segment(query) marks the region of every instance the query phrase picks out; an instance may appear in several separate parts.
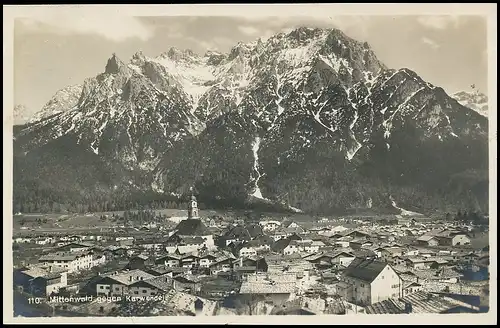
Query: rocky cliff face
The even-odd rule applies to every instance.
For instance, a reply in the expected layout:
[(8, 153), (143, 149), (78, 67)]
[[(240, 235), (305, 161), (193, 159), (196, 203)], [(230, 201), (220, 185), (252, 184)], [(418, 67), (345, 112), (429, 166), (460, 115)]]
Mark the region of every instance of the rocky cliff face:
[(138, 53), (126, 64), (113, 55), (108, 61), (104, 73), (85, 81), (76, 107), (29, 126), (16, 135), (16, 147), (24, 157), (40, 147), (48, 147), (58, 139), (71, 137), (79, 146), (92, 152), (102, 161), (118, 165), (128, 171), (129, 184), (141, 190), (153, 190), (163, 193), (180, 193), (194, 183), (205, 199), (239, 199), (286, 204), (302, 210), (326, 212), (370, 205), (383, 207), (390, 203), (390, 196), (406, 206), (427, 210), (461, 204), (484, 209), (487, 204), (484, 173), (487, 169), (487, 119), (448, 96), (445, 91), (424, 81), (410, 69), (392, 70), (381, 63), (368, 45), (351, 39), (338, 30), (299, 28), (287, 34), (275, 35), (265, 42), (238, 44), (227, 54), (208, 52), (203, 56), (173, 48), (153, 59)]

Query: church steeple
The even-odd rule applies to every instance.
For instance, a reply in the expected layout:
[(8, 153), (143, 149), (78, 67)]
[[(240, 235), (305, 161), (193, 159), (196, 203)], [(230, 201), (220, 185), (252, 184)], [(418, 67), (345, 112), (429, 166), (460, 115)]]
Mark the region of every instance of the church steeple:
[(197, 200), (194, 194), (192, 186), (190, 189), (191, 193), (188, 206), (188, 219), (198, 219), (199, 217), (199, 212), (197, 204)]

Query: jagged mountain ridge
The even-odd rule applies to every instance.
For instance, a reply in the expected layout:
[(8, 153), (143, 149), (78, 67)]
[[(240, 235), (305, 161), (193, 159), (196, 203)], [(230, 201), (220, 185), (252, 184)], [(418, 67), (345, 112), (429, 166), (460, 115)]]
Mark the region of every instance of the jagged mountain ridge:
[(71, 109), (76, 106), (81, 95), (83, 85), (72, 85), (64, 88), (56, 92), (52, 98), (43, 106), (41, 110), (34, 114), (28, 121), (29, 124), (35, 123), (49, 117)]
[[(119, 162), (131, 171), (141, 172), (142, 178), (130, 183), (142, 189), (152, 188), (162, 192), (179, 192), (194, 183), (204, 196), (223, 198), (252, 196), (286, 203), (309, 210), (332, 208), (332, 198), (335, 207), (362, 206), (375, 198), (386, 199), (390, 187), (405, 188), (405, 184), (417, 183), (421, 194), (426, 187), (417, 172), (432, 169), (433, 163), (418, 162), (421, 168), (412, 163), (406, 166), (400, 164), (408, 152), (401, 140), (418, 147), (442, 161), (452, 158), (466, 164), (447, 170), (440, 166), (438, 172), (425, 179), (432, 182), (438, 175), (443, 183), (470, 167), (469, 155), (462, 152), (472, 146), (477, 156), (472, 168), (484, 169), (484, 148), (487, 122), (483, 118), (454, 101), (443, 90), (423, 81), (417, 74), (407, 69), (391, 70), (379, 61), (368, 45), (351, 39), (338, 30), (300, 28), (288, 34), (279, 34), (265, 41), (236, 45), (229, 54), (208, 52), (203, 56), (173, 48), (156, 58), (149, 58), (138, 52), (127, 65), (114, 56), (109, 60), (104, 73), (85, 82), (76, 108), (41, 121), (27, 128), (16, 136), (16, 141), (23, 153), (47, 144), (63, 136), (74, 135), (79, 144), (87, 147), (107, 161)], [(321, 200), (311, 205), (310, 188), (316, 189)], [(346, 185), (349, 189), (334, 197), (336, 187)], [(397, 181), (391, 181), (395, 175), (404, 175), (405, 171), (412, 172)], [(398, 172), (376, 175), (397, 166)], [(405, 198), (403, 202), (418, 206), (418, 201)]]
[(488, 97), (484, 94), (477, 90), (472, 92), (463, 91), (455, 93), (451, 96), (464, 106), (470, 108), (474, 110), (483, 116), (488, 117)]

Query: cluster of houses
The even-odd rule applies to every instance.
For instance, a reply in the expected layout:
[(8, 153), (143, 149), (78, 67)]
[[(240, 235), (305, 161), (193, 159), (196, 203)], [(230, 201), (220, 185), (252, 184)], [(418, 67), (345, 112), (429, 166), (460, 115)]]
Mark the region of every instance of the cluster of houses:
[[(346, 228), (339, 224), (329, 226), (323, 222), (321, 226), (305, 227), (297, 222), (269, 220), (224, 225), (221, 221), (199, 219), (194, 196), (190, 201), (188, 217), (177, 224), (176, 228), (163, 234), (150, 236), (115, 236), (113, 240), (100, 236), (51, 241), (52, 247), (38, 258), (38, 263), (15, 269), (15, 287), (25, 293), (49, 297), (63, 292), (76, 294), (109, 297), (171, 295), (191, 295), (195, 299), (220, 304), (212, 309), (218, 313), (237, 312), (267, 314), (280, 312), (280, 314), (305, 313), (313, 314), (358, 312), (363, 313), (380, 313), (379, 304), (391, 304), (393, 311), (409, 312), (402, 304), (411, 304), (412, 295), (430, 294), (465, 288), (463, 284), (464, 270), (487, 269), (489, 262), (489, 249), (472, 249), (468, 230), (461, 227), (444, 227), (434, 230), (414, 221), (404, 225), (377, 226), (370, 222), (360, 223), (356, 229)], [(101, 268), (96, 273), (75, 284), (68, 285), (68, 276), (88, 271), (95, 267)], [(446, 299), (449, 305), (442, 313), (463, 305)], [(123, 266), (106, 271), (108, 263), (119, 261)], [(480, 295), (480, 291), (471, 287), (468, 294)], [(478, 310), (465, 306), (470, 312)]]

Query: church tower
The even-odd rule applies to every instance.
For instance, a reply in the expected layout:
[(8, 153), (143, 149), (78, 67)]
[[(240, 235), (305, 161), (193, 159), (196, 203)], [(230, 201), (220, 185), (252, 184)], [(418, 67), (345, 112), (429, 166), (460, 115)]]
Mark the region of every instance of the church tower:
[(199, 217), (199, 212), (197, 204), (197, 200), (193, 193), (193, 188), (190, 188), (191, 192), (191, 195), (189, 200), (188, 209), (188, 219), (198, 219)]

